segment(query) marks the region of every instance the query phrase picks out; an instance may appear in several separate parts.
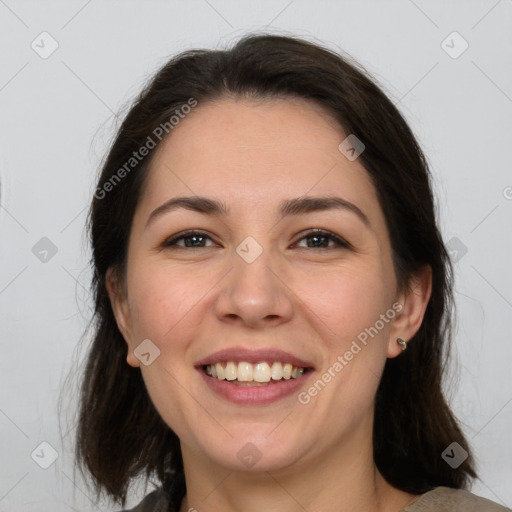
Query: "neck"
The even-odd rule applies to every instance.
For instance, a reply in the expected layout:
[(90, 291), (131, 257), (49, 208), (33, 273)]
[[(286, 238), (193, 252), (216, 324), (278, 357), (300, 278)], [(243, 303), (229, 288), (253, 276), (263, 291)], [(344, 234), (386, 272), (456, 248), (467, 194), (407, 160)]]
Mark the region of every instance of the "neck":
[(182, 450), (187, 488), (187, 494), (183, 501), (180, 512), (186, 512), (194, 509), (198, 512), (229, 512), (233, 511), (256, 512), (263, 510), (270, 512), (321, 512), (398, 512), (418, 497), (396, 489), (386, 482), (374, 464), (371, 435), (358, 435), (359, 439), (352, 439), (329, 451), (274, 471), (231, 471), (205, 459), (182, 444)]

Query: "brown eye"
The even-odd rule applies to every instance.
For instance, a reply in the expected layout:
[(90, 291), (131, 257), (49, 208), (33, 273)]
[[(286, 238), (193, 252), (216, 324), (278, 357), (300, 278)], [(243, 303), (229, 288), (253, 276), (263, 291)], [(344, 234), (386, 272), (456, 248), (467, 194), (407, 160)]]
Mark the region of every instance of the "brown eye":
[[(187, 248), (200, 248), (209, 247), (205, 245), (205, 240), (212, 240), (208, 235), (202, 232), (198, 231), (186, 231), (178, 234), (165, 241), (162, 246), (166, 248), (172, 247)], [(184, 243), (177, 243), (182, 241), (182, 239)]]
[(308, 240), (306, 248), (328, 249), (341, 248), (339, 247), (349, 248), (352, 246), (343, 239), (333, 233), (319, 229), (315, 230), (311, 231), (302, 237), (299, 241), (300, 242), (303, 240)]
[[(343, 239), (333, 233), (319, 229), (311, 231), (303, 236), (294, 246), (301, 248), (318, 249), (322, 250), (324, 249), (351, 248), (351, 245)], [(202, 248), (211, 247), (215, 245), (206, 245), (208, 240), (213, 242), (210, 236), (203, 232), (191, 230), (176, 235), (165, 241), (161, 247), (168, 248), (173, 247), (182, 249), (195, 248)], [(307, 239), (306, 246), (300, 246), (299, 243)]]

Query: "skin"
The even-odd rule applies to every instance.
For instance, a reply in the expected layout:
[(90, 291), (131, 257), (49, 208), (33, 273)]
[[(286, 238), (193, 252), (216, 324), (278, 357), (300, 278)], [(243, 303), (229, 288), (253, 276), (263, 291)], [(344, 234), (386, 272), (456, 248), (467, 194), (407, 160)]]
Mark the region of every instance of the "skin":
[[(420, 327), (431, 292), (431, 275), (429, 267), (413, 279), (407, 291), (398, 290), (385, 220), (369, 175), (358, 160), (349, 161), (337, 148), (346, 135), (322, 107), (302, 99), (256, 101), (227, 98), (199, 105), (175, 128), (156, 154), (132, 224), (125, 279), (117, 280), (114, 271), (107, 274), (107, 284), (117, 322), (128, 346), (127, 364), (141, 369), (150, 397), (164, 420), (180, 438), (188, 491), (181, 510), (215, 511), (377, 511), (396, 512), (418, 497), (391, 487), (379, 473), (373, 461), (372, 434), (375, 394), (386, 359), (402, 354), (396, 338), (410, 339)], [(309, 379), (306, 389), (344, 353), (363, 330), (372, 325), (398, 301), (403, 309), (306, 405), (299, 403), (296, 394), (265, 406), (234, 404), (212, 393), (194, 367), (195, 361), (226, 347), (281, 348), (313, 363), (317, 375)], [(370, 221), (368, 226), (349, 210), (330, 210), (277, 219), (276, 211), (279, 201), (306, 196), (339, 196), (359, 207)], [(181, 208), (161, 216), (145, 227), (150, 213), (172, 197), (202, 195), (224, 201), (230, 209), (230, 215), (216, 218)], [(171, 236), (187, 229), (203, 230), (210, 238), (201, 239), (203, 247), (161, 247)], [(350, 249), (328, 242), (328, 249), (317, 249), (306, 231), (315, 228), (329, 230), (352, 244)], [(245, 262), (234, 249), (249, 235), (263, 247), (263, 253), (252, 263)], [(149, 339), (160, 349), (160, 356), (149, 366), (142, 365), (133, 352), (144, 339)], [(243, 466), (236, 454), (248, 442), (255, 444), (262, 457), (251, 469)]]

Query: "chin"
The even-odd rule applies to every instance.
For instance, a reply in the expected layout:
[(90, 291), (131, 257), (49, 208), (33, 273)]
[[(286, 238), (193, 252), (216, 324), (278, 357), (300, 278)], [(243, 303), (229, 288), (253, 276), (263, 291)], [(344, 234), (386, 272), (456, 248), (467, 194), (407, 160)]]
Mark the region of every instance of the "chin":
[(276, 471), (288, 468), (295, 463), (301, 456), (304, 445), (297, 434), (297, 440), (293, 440), (284, 432), (269, 435), (270, 430), (266, 424), (265, 428), (261, 428), (261, 434), (254, 431), (245, 435), (238, 431), (237, 436), (225, 438), (221, 441), (212, 439), (208, 446), (203, 446), (204, 454), (215, 464), (221, 466), (230, 471), (243, 472), (259, 472)]

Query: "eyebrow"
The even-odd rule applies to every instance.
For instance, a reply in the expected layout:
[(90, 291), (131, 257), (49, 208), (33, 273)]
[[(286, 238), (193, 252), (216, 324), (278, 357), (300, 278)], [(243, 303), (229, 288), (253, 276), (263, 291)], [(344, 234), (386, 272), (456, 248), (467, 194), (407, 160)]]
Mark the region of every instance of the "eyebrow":
[[(370, 226), (367, 216), (354, 204), (340, 197), (326, 196), (328, 197), (301, 197), (282, 201), (279, 205), (278, 210), (278, 218), (280, 220), (288, 216), (305, 214), (313, 212), (324, 211), (336, 209), (346, 210), (355, 214), (366, 226)], [(179, 197), (170, 199), (152, 211), (147, 220), (146, 227), (156, 219), (161, 216), (177, 209), (181, 208), (212, 216), (229, 216), (229, 209), (224, 203), (214, 199), (202, 196), (192, 196), (190, 197)]]

